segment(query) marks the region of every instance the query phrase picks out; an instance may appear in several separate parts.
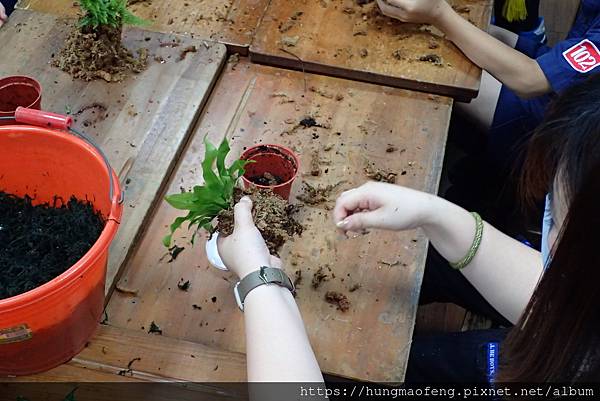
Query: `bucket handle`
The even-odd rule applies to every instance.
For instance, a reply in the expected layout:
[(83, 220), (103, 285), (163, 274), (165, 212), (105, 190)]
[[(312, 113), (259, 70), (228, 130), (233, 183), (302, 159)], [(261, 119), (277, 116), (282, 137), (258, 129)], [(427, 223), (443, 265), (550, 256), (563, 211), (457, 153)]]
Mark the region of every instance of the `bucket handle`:
[[(113, 179), (113, 170), (109, 162), (107, 157), (100, 147), (89, 137), (85, 134), (71, 127), (73, 121), (72, 117), (54, 113), (21, 107), (17, 107), (14, 116), (0, 117), (0, 120), (13, 120), (19, 123), (60, 130), (69, 132), (83, 140), (95, 149), (101, 156), (106, 166), (109, 177), (109, 199), (112, 204), (115, 187)], [(118, 204), (124, 203), (124, 192), (121, 188)]]

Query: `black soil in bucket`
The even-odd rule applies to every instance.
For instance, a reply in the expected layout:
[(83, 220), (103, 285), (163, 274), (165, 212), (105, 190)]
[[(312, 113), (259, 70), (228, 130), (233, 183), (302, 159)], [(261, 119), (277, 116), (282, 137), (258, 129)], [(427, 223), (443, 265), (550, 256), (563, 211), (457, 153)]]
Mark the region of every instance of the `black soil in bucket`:
[(0, 299), (16, 296), (47, 283), (67, 270), (86, 254), (98, 239), (104, 227), (105, 223), (101, 215), (94, 211), (93, 205), (87, 201), (80, 201), (73, 197), (67, 202), (55, 197), (53, 204), (33, 205), (31, 197), (22, 198), (0, 191)]

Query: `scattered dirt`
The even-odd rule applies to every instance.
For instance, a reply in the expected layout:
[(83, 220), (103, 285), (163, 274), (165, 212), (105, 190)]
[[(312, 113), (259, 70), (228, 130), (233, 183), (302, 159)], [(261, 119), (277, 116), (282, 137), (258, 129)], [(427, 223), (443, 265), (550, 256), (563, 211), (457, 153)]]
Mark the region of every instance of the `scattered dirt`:
[(149, 4), (153, 1), (151, 0), (129, 0), (128, 3), (129, 7), (130, 6), (137, 4), (146, 3), (144, 4)]
[(318, 289), (324, 281), (328, 281), (329, 280), (329, 276), (328, 275), (324, 273), (324, 270), (322, 266), (313, 274), (312, 282), (311, 280), (311, 285), (314, 290)]
[(92, 30), (84, 30), (76, 26), (67, 39), (63, 48), (56, 59), (52, 61), (53, 65), (68, 73), (77, 79), (88, 81), (102, 79), (108, 82), (118, 82), (123, 80), (128, 72), (140, 73), (147, 67), (147, 49), (138, 49), (138, 58), (134, 57), (132, 53), (123, 46), (121, 42), (122, 29), (102, 26)]
[(318, 151), (314, 151), (311, 156), (310, 173), (311, 175), (316, 177), (321, 175), (320, 160), (320, 155)]
[(434, 64), (435, 66), (442, 67), (444, 66), (444, 62), (442, 57), (436, 54), (427, 54), (429, 55), (420, 56), (418, 60), (422, 62), (428, 62)]
[(118, 371), (117, 375), (124, 376), (128, 374), (132, 376), (133, 376), (133, 374), (132, 365), (137, 361), (141, 361), (141, 359), (142, 358), (138, 357), (129, 361), (129, 362), (126, 369)]
[(292, 15), (291, 17), (281, 23), (280, 24), (278, 28), (280, 32), (280, 33), (284, 33), (290, 30), (295, 27), (300, 18), (303, 14), (303, 12), (301, 11), (295, 11)]
[(72, 198), (67, 202), (60, 198), (55, 198), (53, 202), (36, 205), (32, 204), (33, 198), (26, 196), (22, 198), (0, 191), (0, 299), (12, 297), (33, 289), (50, 281), (64, 272), (84, 256), (100, 236), (105, 224), (103, 217), (95, 211), (92, 204)]
[(102, 121), (108, 117), (107, 108), (103, 103), (94, 102), (81, 108), (76, 112), (72, 114), (76, 123), (80, 118), (83, 118), (82, 126), (87, 127)]
[(239, 53), (235, 53), (230, 55), (227, 62), (231, 70), (235, 70), (240, 61), (240, 57)]
[(302, 193), (296, 198), (305, 204), (313, 206), (325, 203), (330, 201), (330, 197), (334, 190), (340, 185), (344, 183), (344, 180), (338, 183), (325, 186), (314, 186), (307, 182), (303, 180), (303, 184)]
[(163, 333), (159, 326), (153, 321), (152, 320), (150, 327), (148, 331), (149, 334), (154, 333), (160, 335), (164, 334)]
[(181, 278), (177, 285), (178, 288), (183, 291), (188, 291), (190, 287), (191, 284), (189, 280), (185, 281)]
[(280, 43), (284, 46), (287, 47), (295, 47), (298, 43), (300, 39), (300, 37), (298, 36), (288, 37), (290, 36), (283, 36), (281, 39)]
[(368, 164), (364, 170), (366, 176), (371, 179), (375, 181), (384, 182), (395, 184), (398, 174), (394, 172), (382, 169), (376, 168), (373, 164)]
[(170, 260), (167, 261), (167, 263), (171, 263), (176, 260), (180, 253), (184, 251), (185, 249), (185, 247), (180, 247), (176, 245), (174, 245), (174, 246), (168, 249), (168, 255), (170, 256)]
[(338, 292), (332, 291), (328, 291), (325, 295), (325, 300), (329, 303), (337, 306), (337, 309), (343, 312), (349, 311), (351, 304), (347, 297), (343, 294)]
[(184, 61), (187, 56), (188, 53), (196, 53), (197, 51), (197, 50), (196, 46), (192, 45), (187, 47), (182, 50), (179, 57), (179, 61)]
[(296, 270), (294, 274), (294, 279), (293, 283), (295, 288), (297, 288), (299, 284), (301, 284), (303, 278), (302, 275), (302, 271), (300, 270)]
[(271, 253), (277, 255), (284, 243), (296, 235), (300, 235), (304, 228), (295, 220), (294, 216), (298, 210), (297, 206), (288, 204), (286, 200), (275, 194), (270, 190), (257, 189), (241, 190), (236, 188), (234, 194), (232, 208), (223, 211), (219, 214), (218, 219), (217, 231), (224, 236), (229, 235), (233, 232), (234, 222), (233, 206), (245, 195), (249, 195), (253, 202), (253, 214), (254, 222), (264, 238)]
[(361, 288), (361, 284), (357, 284), (359, 283), (355, 284), (349, 288), (349, 292), (351, 293), (356, 291)]

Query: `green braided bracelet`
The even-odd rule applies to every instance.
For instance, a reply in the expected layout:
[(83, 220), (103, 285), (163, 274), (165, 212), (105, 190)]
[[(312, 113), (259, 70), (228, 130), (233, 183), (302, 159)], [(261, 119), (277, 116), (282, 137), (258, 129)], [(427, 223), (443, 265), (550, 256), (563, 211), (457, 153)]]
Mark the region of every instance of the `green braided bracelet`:
[(460, 261), (456, 263), (450, 263), (450, 266), (455, 269), (460, 270), (469, 265), (475, 256), (481, 244), (483, 232), (484, 225), (480, 215), (475, 212), (471, 212), (472, 216), (475, 218), (476, 226), (476, 231), (474, 239), (472, 244), (466, 256)]

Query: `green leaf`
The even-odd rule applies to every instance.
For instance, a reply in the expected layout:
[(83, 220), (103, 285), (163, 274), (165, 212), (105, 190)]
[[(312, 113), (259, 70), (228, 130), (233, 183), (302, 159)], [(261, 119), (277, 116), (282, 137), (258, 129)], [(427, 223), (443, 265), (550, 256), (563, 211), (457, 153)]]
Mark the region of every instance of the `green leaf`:
[(184, 210), (188, 210), (195, 205), (194, 204), (196, 197), (195, 193), (191, 192), (187, 192), (183, 193), (176, 194), (170, 195), (166, 195), (165, 199), (171, 206), (177, 209)]
[(207, 140), (207, 137), (204, 138), (205, 150), (205, 156), (202, 164), (203, 175), (204, 181), (205, 186), (213, 189), (222, 188), (221, 182), (215, 173), (213, 169), (214, 164), (216, 159), (218, 155), (218, 149)]
[(231, 205), (233, 192), (239, 178), (245, 172), (244, 167), (251, 161), (239, 160), (234, 161), (231, 166), (226, 167), (226, 159), (231, 149), (228, 142), (225, 138), (217, 148), (204, 137), (205, 151), (204, 159), (201, 164), (204, 181), (204, 185), (197, 185), (189, 192), (166, 195), (165, 200), (176, 209), (189, 211), (186, 216), (176, 218), (170, 227), (170, 234), (163, 238), (163, 245), (171, 246), (172, 234), (181, 227), (184, 222), (188, 222), (188, 229), (194, 230), (191, 239), (193, 245), (199, 227), (213, 233), (214, 229), (212, 223), (222, 210), (228, 209)]
[(225, 161), (226, 157), (230, 150), (230, 147), (226, 138), (224, 138), (219, 147), (217, 153), (217, 169), (219, 174), (221, 178), (225, 177), (227, 175), (227, 171), (225, 167)]

